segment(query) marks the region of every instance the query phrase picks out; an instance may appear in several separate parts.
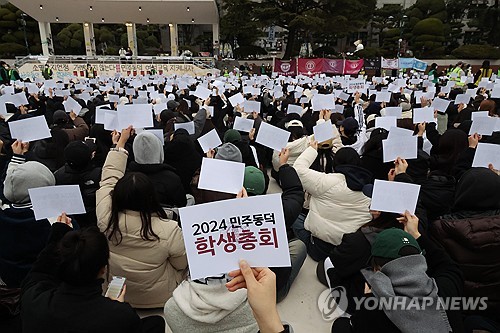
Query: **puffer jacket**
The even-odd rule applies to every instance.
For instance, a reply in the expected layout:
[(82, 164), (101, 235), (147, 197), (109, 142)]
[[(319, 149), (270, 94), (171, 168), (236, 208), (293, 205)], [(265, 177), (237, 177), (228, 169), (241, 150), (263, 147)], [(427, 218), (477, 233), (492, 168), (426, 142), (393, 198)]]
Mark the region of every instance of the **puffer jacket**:
[(432, 238), (443, 246), (454, 261), (458, 263), (465, 277), (464, 297), (488, 297), (488, 309), (481, 312), (497, 319), (500, 312), (500, 265), (498, 257), (500, 250), (500, 210), (492, 211), (474, 214), (463, 213), (448, 215), (432, 223), (430, 230)]
[(371, 182), (372, 178), (371, 173), (362, 168), (351, 166), (342, 166), (342, 173), (335, 173), (327, 174), (308, 169), (318, 154), (314, 148), (309, 147), (299, 156), (294, 165), (304, 188), (311, 196), (309, 209), (310, 209), (305, 221), (305, 228), (311, 232), (313, 236), (334, 245), (339, 245), (344, 234), (354, 232), (372, 219), (369, 210), (371, 199), (365, 196), (361, 191), (363, 186)]
[[(309, 144), (314, 137), (313, 135), (310, 136), (305, 136), (301, 138), (291, 142), (287, 143), (286, 148), (290, 149), (289, 150), (289, 155), (288, 164), (293, 165), (297, 159), (309, 146)], [(338, 149), (342, 148), (343, 146), (338, 130), (335, 125), (332, 125), (334, 132), (334, 138), (332, 141), (332, 149), (333, 153), (336, 153)], [(280, 152), (274, 150), (272, 160), (273, 169), (277, 172), (279, 169), (279, 156)], [(317, 125), (321, 124), (325, 122), (325, 120), (321, 119), (317, 121)]]
[[(182, 233), (176, 221), (165, 220), (153, 215), (151, 221), (153, 231), (159, 236), (160, 240), (146, 241), (141, 236), (141, 221), (140, 212), (127, 210), (119, 213), (119, 226), (123, 237), (120, 244), (110, 240), (109, 280), (113, 276), (121, 276), (126, 278), (127, 289), (125, 301), (137, 308), (155, 308), (162, 307), (171, 296), (174, 290), (183, 279), (185, 270), (187, 266), (187, 261)], [(101, 179), (100, 188), (96, 194), (98, 225), (101, 231), (105, 230), (110, 221), (112, 202), (112, 192), (118, 180), (122, 178), (126, 168), (127, 156), (124, 152), (110, 151), (105, 162)]]

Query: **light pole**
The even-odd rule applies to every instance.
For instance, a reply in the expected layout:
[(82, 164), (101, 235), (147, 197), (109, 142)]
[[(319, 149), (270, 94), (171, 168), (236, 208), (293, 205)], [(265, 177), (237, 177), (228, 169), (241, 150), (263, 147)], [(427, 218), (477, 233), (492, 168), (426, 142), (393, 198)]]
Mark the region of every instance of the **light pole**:
[(26, 26), (27, 23), (25, 18), (28, 16), (24, 13), (22, 13), (21, 16), (21, 24), (23, 29), (25, 44), (25, 46), (27, 50), (27, 54), (30, 55), (30, 51), (27, 37)]
[(398, 40), (398, 57), (401, 57), (401, 47), (403, 40), (403, 34), (406, 21), (408, 18), (408, 16), (407, 15), (403, 15), (400, 20), (399, 23), (400, 34), (400, 38)]

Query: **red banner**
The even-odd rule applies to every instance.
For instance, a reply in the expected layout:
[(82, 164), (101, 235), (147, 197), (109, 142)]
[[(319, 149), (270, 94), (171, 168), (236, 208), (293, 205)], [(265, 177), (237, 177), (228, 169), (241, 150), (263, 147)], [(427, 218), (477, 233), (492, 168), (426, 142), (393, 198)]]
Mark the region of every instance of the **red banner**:
[(315, 59), (307, 59), (299, 58), (298, 61), (298, 74), (303, 75), (314, 75), (323, 73), (323, 60), (325, 60), (321, 58)]
[(346, 60), (345, 63), (344, 74), (357, 75), (359, 72), (362, 68), (364, 64), (364, 60), (362, 59), (358, 60)]
[(324, 73), (335, 74), (343, 74), (344, 70), (344, 60), (342, 59), (325, 59), (327, 58), (323, 59), (323, 71)]
[(289, 76), (293, 76), (297, 75), (296, 59), (293, 59), (289, 61), (285, 61), (277, 59), (275, 59), (274, 62), (274, 72), (278, 74), (279, 75)]
[(357, 75), (364, 66), (364, 59), (356, 60), (332, 59), (323, 58), (309, 59), (298, 58), (298, 73), (297, 72), (297, 59), (293, 59), (289, 61), (286, 61), (275, 59), (274, 64), (274, 71), (279, 75), (289, 76), (302, 75), (314, 75), (323, 73), (334, 74), (342, 74)]

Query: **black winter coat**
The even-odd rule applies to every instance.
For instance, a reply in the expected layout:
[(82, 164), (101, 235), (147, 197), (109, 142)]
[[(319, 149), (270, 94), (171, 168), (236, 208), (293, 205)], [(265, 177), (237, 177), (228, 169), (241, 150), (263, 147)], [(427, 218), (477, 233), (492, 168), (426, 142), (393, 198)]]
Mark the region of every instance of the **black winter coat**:
[(47, 246), (41, 253), (38, 259), (22, 285), (21, 316), (23, 323), (23, 332), (28, 333), (32, 332), (41, 333), (77, 332), (110, 333), (141, 332), (141, 320), (129, 304), (111, 300), (102, 296), (102, 279), (96, 280), (91, 284), (83, 286), (73, 286), (59, 281), (55, 275), (58, 265), (57, 244), (67, 232), (73, 230), (68, 226), (61, 223), (55, 223), (52, 227), (51, 235)]

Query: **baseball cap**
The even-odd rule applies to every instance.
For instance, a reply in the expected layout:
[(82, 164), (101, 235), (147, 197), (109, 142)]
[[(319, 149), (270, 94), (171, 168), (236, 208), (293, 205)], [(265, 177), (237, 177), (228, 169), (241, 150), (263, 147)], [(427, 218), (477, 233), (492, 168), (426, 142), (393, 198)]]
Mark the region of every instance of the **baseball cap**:
[(395, 228), (391, 228), (381, 232), (376, 236), (375, 241), (372, 246), (371, 251), (372, 257), (379, 257), (383, 258), (396, 259), (402, 257), (400, 253), (401, 249), (408, 246), (414, 247), (420, 254), (422, 251), (418, 243), (413, 236), (403, 230)]
[(353, 132), (357, 130), (358, 130), (359, 126), (358, 121), (355, 119), (351, 117), (349, 117), (344, 120), (339, 122), (338, 121), (338, 125), (344, 127), (344, 129), (348, 132)]
[(247, 166), (245, 169), (244, 180), (244, 186), (248, 194), (259, 195), (263, 194), (265, 190), (265, 180), (264, 175), (261, 170), (255, 167), (251, 166)]
[(285, 123), (285, 128), (294, 127), (292, 126), (302, 127), (303, 129), (303, 123), (299, 120), (292, 120), (289, 122)]

